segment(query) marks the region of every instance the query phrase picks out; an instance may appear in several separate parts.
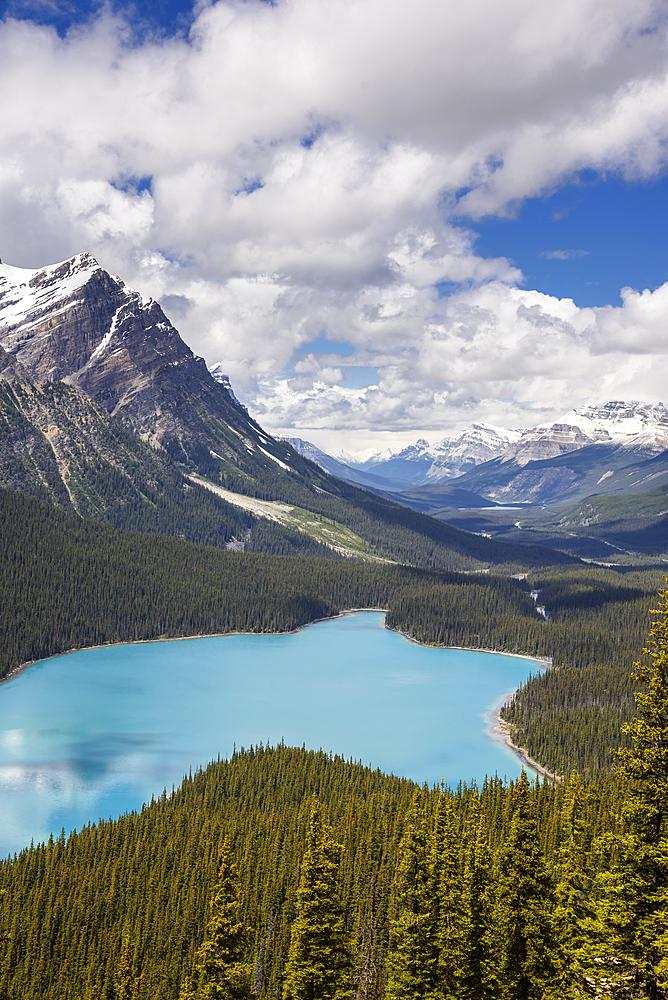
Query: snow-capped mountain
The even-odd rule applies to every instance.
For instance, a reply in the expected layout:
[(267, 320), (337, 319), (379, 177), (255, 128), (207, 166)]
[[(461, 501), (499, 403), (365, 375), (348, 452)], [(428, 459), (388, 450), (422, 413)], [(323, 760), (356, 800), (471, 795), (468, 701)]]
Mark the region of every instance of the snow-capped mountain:
[(668, 409), (661, 402), (654, 404), (637, 401), (610, 401), (602, 406), (591, 405), (570, 410), (560, 418), (558, 422), (578, 427), (592, 438), (597, 431), (606, 433), (613, 439), (620, 439), (639, 434), (649, 428), (666, 421), (668, 417)]
[(394, 454), (391, 448), (380, 449), (372, 447), (363, 450), (352, 452), (342, 448), (332, 454), (336, 460), (354, 468), (363, 469), (374, 464), (388, 459)]
[(407, 480), (416, 485), (457, 477), (474, 467), (498, 456), (511, 444), (519, 440), (522, 432), (499, 427), (484, 423), (475, 423), (453, 438), (445, 438), (433, 445), (423, 439), (385, 458), (368, 460), (363, 466), (364, 470), (375, 475)]
[(81, 253), (69, 260), (37, 269), (23, 269), (0, 263), (0, 346), (13, 359), (0, 376), (6, 379), (9, 370), (36, 383), (64, 382), (86, 394), (111, 415), (118, 417), (127, 430), (156, 446), (163, 446), (180, 465), (191, 465), (195, 456), (210, 454), (235, 462), (238, 458), (265, 466), (267, 459), (286, 465), (285, 446), (279, 446), (255, 424), (229, 391), (229, 383), (211, 376), (203, 359), (192, 352), (156, 302), (127, 287), (122, 280), (107, 273), (90, 254)]
[(662, 403), (650, 404), (639, 401), (611, 401), (602, 406), (591, 405), (570, 410), (551, 425), (540, 425), (528, 430), (501, 454), (502, 462), (513, 460), (522, 466), (532, 461), (554, 458), (593, 444), (615, 444), (652, 455), (657, 455), (668, 448), (668, 411)]
[[(232, 388), (229, 376), (222, 371), (223, 365), (219, 362), (209, 367), (209, 372), (214, 380), (225, 388), (232, 399), (240, 405), (243, 405), (235, 394)], [(244, 409), (248, 409), (244, 405)]]
[[(445, 439), (436, 446), (437, 452), (428, 477), (430, 481), (453, 475), (459, 475), (468, 468), (474, 467), (498, 456), (511, 444), (518, 441), (523, 431), (508, 429), (485, 423), (476, 423), (465, 429), (456, 439)], [(456, 473), (441, 471), (446, 469), (457, 469)]]
[[(402, 482), (417, 486), (458, 478), (477, 467), (494, 459), (523, 467), (530, 462), (556, 458), (594, 444), (607, 444), (637, 453), (643, 458), (650, 458), (668, 449), (668, 409), (661, 403), (611, 401), (601, 406), (592, 405), (570, 410), (552, 424), (539, 425), (525, 430), (513, 430), (484, 423), (473, 424), (456, 437), (443, 439), (433, 445), (423, 438), (397, 452), (386, 454), (377, 453), (363, 461), (350, 460), (341, 467), (341, 457), (334, 459), (307, 442), (299, 442), (312, 450), (300, 452), (334, 474), (364, 484), (352, 474), (356, 472), (374, 476), (373, 488), (378, 488), (378, 480), (394, 483), (384, 488), (398, 490)], [(301, 451), (300, 447), (292, 440), (296, 450)]]
[(396, 492), (410, 488), (414, 484), (407, 480), (399, 480), (371, 473), (361, 468), (351, 466), (324, 452), (311, 442), (300, 438), (289, 437), (285, 439), (298, 453), (314, 462), (327, 472), (332, 475), (368, 489)]
[(0, 265), (0, 345), (13, 356), (30, 377), (38, 381), (65, 381), (104, 401), (105, 409), (113, 413), (121, 409), (126, 420), (134, 419), (133, 431), (150, 437), (151, 431), (144, 425), (141, 402), (151, 395), (153, 415), (159, 407), (161, 374), (167, 366), (192, 375), (207, 372), (204, 363), (188, 348), (156, 302), (148, 300), (105, 271), (90, 254), (82, 253), (64, 262), (33, 270)]

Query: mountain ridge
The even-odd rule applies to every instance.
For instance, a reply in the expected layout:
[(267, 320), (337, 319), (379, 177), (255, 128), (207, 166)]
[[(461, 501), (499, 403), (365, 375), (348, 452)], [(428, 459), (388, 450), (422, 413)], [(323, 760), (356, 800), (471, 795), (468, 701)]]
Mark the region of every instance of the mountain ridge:
[[(105, 271), (88, 253), (42, 269), (19, 269), (0, 264), (0, 387), (4, 395), (4, 432), (0, 463), (0, 482), (93, 516), (110, 519), (121, 528), (130, 512), (141, 529), (180, 534), (185, 513), (183, 497), (192, 497), (200, 506), (195, 540), (243, 546), (249, 524), (267, 551), (299, 552), (309, 540), (306, 555), (327, 552), (320, 543), (329, 536), (336, 549), (341, 538), (357, 536), (357, 552), (367, 556), (442, 568), (473, 569), (501, 563), (546, 564), (553, 560), (551, 552), (507, 547), (467, 533), (336, 479), (263, 430), (231, 395), (220, 363), (211, 374), (203, 360), (192, 352), (156, 302), (148, 300)], [(292, 529), (271, 519), (266, 505), (254, 505), (265, 519), (263, 529), (242, 498), (251, 496), (264, 501), (282, 501), (296, 510)], [(102, 442), (119, 443), (106, 454)], [(331, 522), (332, 537), (321, 523), (323, 518)], [(216, 537), (216, 516), (222, 525)]]
[[(556, 457), (598, 443), (617, 444), (652, 457), (668, 448), (668, 409), (660, 402), (656, 404), (633, 400), (629, 401), (610, 401), (601, 406), (591, 405), (572, 409), (550, 424), (541, 424), (522, 430), (514, 430), (483, 423), (475, 423), (466, 428), (455, 438), (445, 438), (433, 445), (423, 438), (398, 451), (373, 455), (358, 463), (352, 455), (337, 459), (320, 451), (320, 460), (342, 462), (349, 469), (392, 479), (409, 481), (414, 487), (461, 477), (480, 465), (498, 458), (505, 462), (516, 461), (520, 465)], [(305, 442), (311, 449), (317, 446)], [(397, 486), (385, 486), (393, 491)]]

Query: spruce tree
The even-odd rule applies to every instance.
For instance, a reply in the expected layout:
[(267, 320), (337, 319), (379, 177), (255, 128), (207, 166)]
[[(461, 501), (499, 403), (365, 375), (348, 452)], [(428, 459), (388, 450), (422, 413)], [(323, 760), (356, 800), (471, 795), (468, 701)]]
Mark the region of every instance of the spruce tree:
[(211, 914), (206, 926), (205, 939), (196, 954), (194, 977), (186, 979), (179, 994), (179, 1000), (246, 1000), (250, 995), (250, 966), (243, 961), (246, 930), (237, 920), (239, 905), (239, 882), (236, 866), (233, 862), (230, 844), (226, 838), (219, 856), (218, 887), (209, 904)]
[(525, 770), (513, 789), (513, 814), (508, 836), (499, 853), (496, 867), (497, 891), (495, 919), (500, 955), (500, 969), (501, 995), (504, 1000), (542, 1000), (546, 990), (557, 978), (553, 955), (552, 930), (549, 910), (551, 903), (550, 881), (546, 872), (539, 841), (534, 801)]
[(116, 987), (115, 991), (117, 1000), (138, 1000), (141, 978), (135, 974), (134, 967), (134, 956), (133, 949), (130, 944), (129, 939), (126, 938), (124, 943), (120, 966), (118, 972)]
[(441, 790), (438, 801), (431, 847), (431, 881), (429, 902), (436, 930), (436, 939), (438, 951), (438, 994), (447, 997), (455, 992), (460, 976), (462, 953), (462, 935), (464, 918), (463, 905), (463, 887), (460, 854), (461, 845), (454, 814), (452, 799)]
[(553, 869), (555, 906), (553, 916), (557, 954), (560, 969), (558, 996), (565, 998), (591, 996), (591, 983), (597, 978), (600, 965), (600, 950), (598, 946), (602, 938), (603, 928), (595, 907), (594, 874), (585, 849), (582, 815), (584, 789), (579, 778), (573, 775), (567, 786), (561, 814), (561, 834)]
[(391, 925), (390, 948), (388, 955), (388, 982), (385, 995), (388, 1000), (416, 1000), (420, 998), (435, 1000), (439, 997), (438, 978), (437, 914), (430, 868), (421, 793), (417, 790), (406, 821), (406, 829), (401, 842), (395, 881), (395, 915)]
[(499, 994), (499, 987), (492, 929), (494, 898), (490, 881), (492, 861), (488, 843), (487, 830), (477, 796), (469, 823), (468, 861), (463, 882), (463, 903), (464, 913), (462, 926), (461, 963), (459, 977), (459, 996), (464, 1000), (496, 1000)]
[(618, 860), (608, 879), (608, 892), (602, 903), (606, 907), (616, 952), (607, 974), (622, 987), (632, 982), (637, 995), (644, 995), (653, 999), (668, 996), (668, 840), (666, 822), (668, 803), (668, 589), (659, 593), (660, 601), (644, 652), (650, 661), (634, 663), (632, 678), (644, 688), (634, 693), (639, 717), (621, 728), (632, 744), (617, 751), (618, 773), (629, 782), (622, 813), (626, 831), (617, 838), (616, 849)]
[(337, 876), (342, 846), (333, 841), (330, 829), (322, 824), (320, 802), (314, 797), (311, 804), (310, 821), (305, 854), (302, 861), (297, 896), (298, 915), (292, 926), (289, 951), (285, 974), (283, 995), (288, 1000), (341, 1000), (353, 994), (349, 976), (351, 963), (346, 938), (342, 908), (339, 899)]

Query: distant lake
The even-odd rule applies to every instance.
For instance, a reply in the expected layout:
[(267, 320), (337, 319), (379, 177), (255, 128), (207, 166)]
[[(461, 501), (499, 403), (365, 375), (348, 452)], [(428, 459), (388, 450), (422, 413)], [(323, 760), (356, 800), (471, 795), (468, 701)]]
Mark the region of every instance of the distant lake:
[(422, 782), (482, 780), (485, 775), (518, 776), (521, 764), (502, 742), (489, 737), (487, 713), (529, 676), (534, 664), (522, 657), (420, 646), (385, 628), (382, 612), (356, 612), (285, 635), (242, 635), (104, 647), (40, 661), (0, 688), (0, 855), (56, 834), (136, 808), (180, 782), (186, 772), (243, 746), (280, 742), (328, 751)]

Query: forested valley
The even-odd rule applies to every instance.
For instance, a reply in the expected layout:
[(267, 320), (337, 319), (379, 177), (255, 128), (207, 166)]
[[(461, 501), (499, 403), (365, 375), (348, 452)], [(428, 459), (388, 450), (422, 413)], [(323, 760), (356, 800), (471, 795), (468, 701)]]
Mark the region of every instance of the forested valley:
[[(304, 747), (251, 747), (186, 777), (182, 785), (135, 813), (30, 847), (4, 862), (0, 879), (0, 987), (6, 997), (85, 1000), (194, 1000), (262, 997), (283, 1000), (451, 998), (502, 1000), (597, 996), (668, 996), (668, 865), (664, 823), (668, 768), (668, 635), (664, 614), (652, 614), (662, 575), (658, 568), (614, 570), (580, 564), (525, 569), (513, 576), (445, 571), (387, 563), (232, 552), (158, 535), (122, 531), (61, 511), (19, 493), (0, 492), (2, 675), (31, 660), (87, 645), (237, 631), (284, 632), (351, 607), (385, 607), (388, 625), (422, 642), (496, 649), (553, 659), (553, 669), (537, 671), (504, 711), (514, 739), (563, 779), (554, 784), (522, 778), (508, 785), (491, 775), (480, 787), (428, 788)], [(631, 675), (652, 621), (651, 666)], [(550, 618), (538, 616), (531, 590), (537, 590)]]

